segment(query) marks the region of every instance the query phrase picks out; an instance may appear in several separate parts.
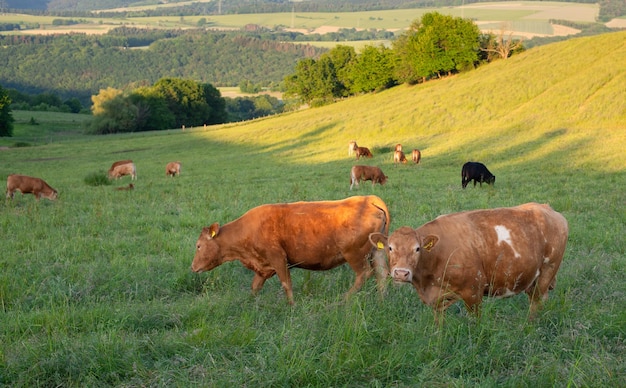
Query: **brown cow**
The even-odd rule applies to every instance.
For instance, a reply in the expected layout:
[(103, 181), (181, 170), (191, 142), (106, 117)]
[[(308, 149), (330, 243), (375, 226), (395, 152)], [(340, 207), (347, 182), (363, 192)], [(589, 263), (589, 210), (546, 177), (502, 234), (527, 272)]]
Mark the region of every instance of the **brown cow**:
[(130, 175), (132, 180), (136, 180), (136, 168), (134, 163), (130, 160), (126, 160), (122, 161), (114, 162), (108, 172), (109, 179), (115, 179), (119, 178), (123, 176)]
[(23, 194), (32, 193), (38, 201), (41, 197), (54, 200), (58, 197), (58, 192), (50, 186), (43, 180), (39, 178), (15, 174), (10, 174), (7, 178), (6, 198), (13, 199), (15, 191), (19, 191)]
[(361, 156), (362, 157), (372, 158), (374, 156), (373, 155), (370, 150), (366, 147), (357, 147), (355, 148), (356, 160), (359, 160)]
[(166, 176), (170, 176), (175, 177), (177, 174), (180, 175), (181, 169), (181, 163), (179, 162), (169, 162), (166, 166)]
[(356, 142), (357, 141), (353, 140), (349, 142), (348, 153), (349, 156), (352, 156), (357, 147), (358, 147)]
[(373, 186), (377, 183), (384, 185), (388, 178), (382, 171), (379, 167), (371, 166), (360, 165), (356, 165), (351, 168), (350, 178), (350, 189), (351, 191), (354, 184), (358, 187), (360, 181), (364, 181), (371, 180)]
[(289, 269), (293, 267), (315, 270), (328, 270), (347, 262), (356, 274), (355, 281), (347, 295), (357, 292), (375, 269), (380, 292), (384, 290), (385, 278), (389, 273), (384, 253), (373, 249), (367, 238), (372, 232), (388, 233), (390, 219), (386, 204), (377, 196), (357, 196), (336, 201), (302, 202), (262, 205), (252, 209), (239, 218), (220, 227), (217, 223), (203, 229), (197, 242), (195, 256), (191, 267), (194, 272), (208, 271), (226, 262), (237, 260), (256, 273), (252, 282), (252, 292), (256, 294), (267, 280), (277, 273), (290, 305), (294, 303)]
[(396, 144), (395, 149), (396, 153), (398, 151), (403, 151), (402, 146), (402, 144), (398, 143), (399, 144)]
[(532, 318), (543, 301), (547, 299), (549, 290), (555, 287), (557, 272), (562, 261), (568, 236), (568, 223), (564, 217), (546, 204), (529, 203), (515, 207), (468, 211), (440, 216), (416, 229), (401, 227), (388, 238), (380, 233), (374, 233), (369, 237), (372, 244), (387, 251), (394, 281), (412, 283), (424, 303), (434, 308), (436, 320), (442, 317), (446, 308), (462, 299), (468, 311), (479, 313), (483, 296), (502, 298), (526, 292), (530, 300), (530, 317)]
[(413, 149), (412, 154), (412, 159), (415, 164), (419, 164), (419, 163), (421, 159), (421, 153), (419, 149)]
[(400, 150), (401, 151), (396, 150), (394, 153), (394, 164), (401, 163), (407, 164), (407, 159), (404, 153)]

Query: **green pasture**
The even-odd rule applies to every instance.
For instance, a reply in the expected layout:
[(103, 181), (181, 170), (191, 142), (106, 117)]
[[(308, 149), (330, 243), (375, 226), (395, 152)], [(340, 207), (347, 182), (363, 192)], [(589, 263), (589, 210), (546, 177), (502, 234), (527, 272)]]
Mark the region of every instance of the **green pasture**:
[[(13, 201), (0, 201), (0, 386), (311, 386), (315, 387), (512, 386), (617, 387), (626, 380), (626, 240), (626, 165), (622, 154), (626, 145), (625, 68), (615, 64), (626, 63), (625, 32), (542, 46), (462, 75), (344, 100), (332, 105), (238, 124), (123, 135), (61, 137), (54, 121), (75, 119), (32, 112), (49, 139), (44, 143), (0, 151), (0, 181), (13, 172), (41, 177), (60, 192), (56, 202), (18, 195)], [(324, 273), (292, 269), (295, 305), (289, 307), (279, 281), (272, 277), (257, 297), (250, 296), (252, 273), (237, 262), (225, 264), (206, 274), (193, 274), (190, 267), (198, 234), (212, 222), (227, 223), (253, 207), (264, 203), (335, 199), (367, 194), (378, 194), (390, 208), (392, 231), (403, 225), (418, 226), (442, 214), (470, 209), (510, 206), (532, 201), (548, 203), (569, 220), (569, 243), (556, 286), (536, 320), (528, 321), (528, 299), (523, 295), (501, 300), (485, 300), (481, 319), (468, 315), (459, 303), (448, 310), (443, 326), (435, 325), (431, 309), (423, 305), (413, 287), (391, 285), (381, 297), (373, 280), (348, 301), (343, 297), (355, 277), (346, 265)], [(358, 162), (380, 166), (390, 179), (386, 185), (349, 190), (349, 169), (357, 162), (346, 153), (349, 140), (371, 148), (374, 158)], [(106, 171), (113, 161), (129, 158), (136, 162), (138, 177), (133, 191), (114, 191), (130, 182), (128, 176), (103, 187), (85, 184), (87, 175)], [(460, 167), (466, 160), (483, 161), (496, 176), (496, 185), (461, 189)], [(422, 150), (422, 164), (393, 166), (391, 150), (396, 143)], [(181, 160), (182, 176), (167, 179), (164, 164)], [(27, 137), (28, 128), (19, 129), (19, 137)], [(21, 112), (20, 121), (32, 114)]]

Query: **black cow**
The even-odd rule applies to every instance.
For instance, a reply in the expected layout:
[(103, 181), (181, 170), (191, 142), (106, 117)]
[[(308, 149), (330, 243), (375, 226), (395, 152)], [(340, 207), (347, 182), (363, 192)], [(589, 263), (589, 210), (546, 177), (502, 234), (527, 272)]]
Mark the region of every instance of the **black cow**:
[(462, 170), (462, 188), (465, 188), (469, 182), (473, 180), (475, 187), (477, 182), (482, 186), (482, 182), (489, 184), (495, 184), (495, 177), (487, 168), (484, 164), (477, 162), (468, 162), (463, 165)]

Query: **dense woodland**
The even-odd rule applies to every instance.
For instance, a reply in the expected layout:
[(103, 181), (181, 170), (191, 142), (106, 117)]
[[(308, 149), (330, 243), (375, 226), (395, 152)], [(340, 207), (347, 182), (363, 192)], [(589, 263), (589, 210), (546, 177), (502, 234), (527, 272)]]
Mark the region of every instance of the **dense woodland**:
[[(26, 93), (35, 94), (47, 91), (59, 94), (63, 98), (77, 97), (86, 104), (91, 95), (106, 87), (123, 88), (129, 85), (150, 85), (164, 77), (186, 78), (219, 86), (236, 86), (245, 80), (268, 87), (277, 87), (285, 75), (293, 72), (297, 60), (318, 56), (326, 50), (307, 45), (286, 43), (261, 38), (253, 34), (197, 31), (188, 32), (138, 31), (127, 31), (126, 34), (115, 33), (103, 36), (77, 34), (56, 36), (7, 36), (0, 39), (0, 45), (4, 46), (0, 58), (0, 83), (6, 88), (13, 88)], [(153, 42), (147, 47), (132, 50), (131, 45), (146, 43)]]

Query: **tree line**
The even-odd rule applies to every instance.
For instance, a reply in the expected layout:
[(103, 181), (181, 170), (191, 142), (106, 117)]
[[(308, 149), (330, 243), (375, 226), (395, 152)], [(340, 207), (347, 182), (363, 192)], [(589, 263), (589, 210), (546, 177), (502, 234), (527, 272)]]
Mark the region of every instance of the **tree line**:
[(507, 58), (514, 53), (524, 50), (522, 42), (511, 38), (492, 34), (482, 34), (476, 24), (469, 20), (433, 12), (424, 14), (421, 18), (412, 23), (409, 30), (392, 42), (392, 47), (380, 46), (367, 46), (358, 53), (352, 47), (340, 45), (321, 55), (318, 59), (304, 58), (297, 63), (295, 72), (285, 78), (285, 95), (313, 106), (326, 104), (340, 98), (362, 93), (376, 92), (402, 83), (414, 84), (472, 69), (481, 64), (499, 58)]
[[(122, 88), (132, 85), (149, 85), (164, 77), (191, 79), (220, 86), (236, 86), (244, 79), (265, 87), (278, 88), (284, 76), (292, 71), (297, 60), (308, 57), (315, 57), (328, 50), (307, 45), (263, 39), (252, 33), (237, 32), (187, 31), (153, 32), (128, 30), (114, 32), (103, 36), (76, 34), (53, 36), (6, 36), (0, 37), (3, 54), (0, 58), (0, 84), (30, 94), (53, 92), (64, 98), (78, 97), (84, 105), (88, 105), (90, 96), (107, 87)], [(149, 46), (133, 49), (134, 45), (149, 42)]]

